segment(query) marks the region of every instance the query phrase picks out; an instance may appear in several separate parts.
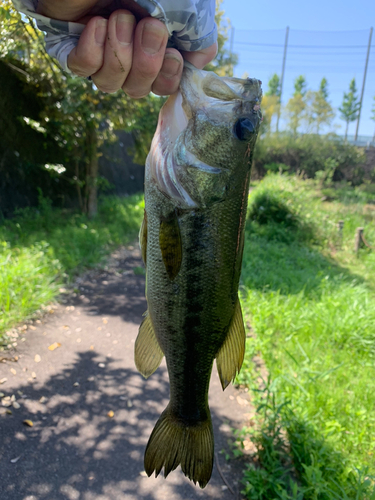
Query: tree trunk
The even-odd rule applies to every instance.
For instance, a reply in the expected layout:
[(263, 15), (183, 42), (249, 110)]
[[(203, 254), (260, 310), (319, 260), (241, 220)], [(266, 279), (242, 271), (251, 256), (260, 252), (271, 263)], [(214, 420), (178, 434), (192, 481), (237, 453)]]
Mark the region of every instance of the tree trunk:
[(75, 170), (77, 194), (79, 203), (79, 205), (81, 212), (84, 212), (84, 204), (83, 204), (81, 188), (79, 170), (79, 162), (77, 158), (75, 161)]
[(347, 140), (347, 135), (348, 131), (349, 121), (346, 122), (345, 138), (345, 143)]
[(98, 166), (97, 141), (97, 133), (94, 123), (90, 122), (87, 128), (87, 153), (88, 153), (86, 190), (87, 196), (87, 214), (90, 219), (97, 215), (97, 188)]

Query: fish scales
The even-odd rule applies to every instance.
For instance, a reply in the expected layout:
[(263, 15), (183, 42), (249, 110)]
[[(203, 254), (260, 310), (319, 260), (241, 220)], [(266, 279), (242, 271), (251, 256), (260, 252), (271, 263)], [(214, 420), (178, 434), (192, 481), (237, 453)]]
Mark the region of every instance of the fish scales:
[(179, 94), (170, 97), (160, 114), (158, 126), (146, 165), (145, 188), (145, 220), (140, 237), (142, 252), (146, 260), (146, 293), (148, 311), (136, 341), (135, 358), (139, 371), (147, 378), (156, 368), (165, 354), (170, 382), (170, 402), (155, 426), (145, 452), (145, 469), (148, 474), (159, 473), (163, 467), (165, 477), (179, 465), (187, 476), (204, 488), (212, 473), (214, 447), (211, 418), (208, 403), (208, 391), (213, 362), (216, 357), (223, 390), (240, 369), (243, 359), (245, 335), (238, 296), (252, 152), (261, 118), (259, 106), (261, 96), (260, 81), (251, 79), (221, 78), (188, 65), (185, 69)]

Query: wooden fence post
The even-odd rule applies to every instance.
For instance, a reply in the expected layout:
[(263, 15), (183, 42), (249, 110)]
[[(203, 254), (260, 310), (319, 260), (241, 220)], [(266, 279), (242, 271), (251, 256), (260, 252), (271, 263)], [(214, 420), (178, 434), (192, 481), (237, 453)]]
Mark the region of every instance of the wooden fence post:
[(356, 230), (355, 241), (355, 245), (354, 249), (357, 254), (362, 244), (363, 238), (363, 234), (364, 228), (362, 227), (358, 227)]

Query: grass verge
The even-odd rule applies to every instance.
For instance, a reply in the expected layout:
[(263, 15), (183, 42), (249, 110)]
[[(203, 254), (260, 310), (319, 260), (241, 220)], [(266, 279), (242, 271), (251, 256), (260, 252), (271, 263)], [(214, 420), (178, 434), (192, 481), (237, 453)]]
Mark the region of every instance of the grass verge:
[[(257, 448), (258, 468), (250, 468), (245, 474), (245, 493), (249, 499), (374, 499), (375, 445), (375, 255), (370, 249), (362, 249), (357, 256), (353, 252), (355, 228), (364, 227), (367, 240), (375, 246), (375, 211), (360, 191), (341, 186), (336, 201), (323, 202), (321, 191), (313, 181), (303, 181), (295, 177), (272, 175), (265, 178), (251, 194), (242, 277), (244, 310), (249, 316), (254, 336), (249, 339), (245, 364), (238, 381), (251, 387), (258, 406), (258, 428), (250, 435)], [(253, 356), (260, 351), (270, 377), (260, 392)], [(343, 234), (338, 231), (337, 222), (344, 219)]]
[(92, 220), (81, 214), (52, 208), (49, 200), (41, 197), (38, 209), (21, 209), (13, 219), (4, 221), (0, 227), (0, 344), (2, 336), (6, 330), (36, 313), (42, 306), (55, 298), (62, 283), (67, 282), (84, 269), (95, 266), (116, 246), (128, 243), (136, 237), (143, 215), (144, 204), (142, 195), (135, 195), (127, 198), (107, 197), (100, 200), (98, 216)]

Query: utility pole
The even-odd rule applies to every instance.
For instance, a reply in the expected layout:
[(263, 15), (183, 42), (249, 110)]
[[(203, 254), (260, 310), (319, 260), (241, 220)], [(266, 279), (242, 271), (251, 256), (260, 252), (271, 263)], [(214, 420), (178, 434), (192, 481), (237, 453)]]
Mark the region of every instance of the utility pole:
[(368, 45), (367, 54), (364, 73), (362, 88), (360, 100), (360, 104), (358, 114), (356, 129), (355, 136), (355, 141), (357, 141), (358, 134), (360, 121), (361, 112), (363, 100), (365, 86), (367, 73), (369, 59), (371, 44), (373, 31), (373, 27), (371, 27), (370, 30), (369, 40)]
[(233, 52), (234, 38), (235, 30), (234, 26), (232, 26), (231, 31), (230, 48), (230, 55), (232, 62), (232, 77), (234, 72), (233, 56)]
[(282, 70), (280, 82), (280, 89), (279, 106), (277, 119), (276, 128), (276, 132), (278, 132), (279, 128), (279, 123), (281, 107), (282, 92), (283, 88), (283, 84), (285, 69), (287, 51), (289, 32), (289, 26), (287, 26), (286, 31), (285, 41), (284, 50), (283, 61), (282, 66)]

